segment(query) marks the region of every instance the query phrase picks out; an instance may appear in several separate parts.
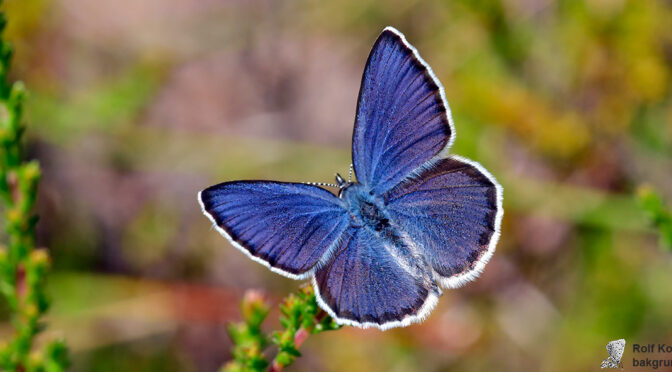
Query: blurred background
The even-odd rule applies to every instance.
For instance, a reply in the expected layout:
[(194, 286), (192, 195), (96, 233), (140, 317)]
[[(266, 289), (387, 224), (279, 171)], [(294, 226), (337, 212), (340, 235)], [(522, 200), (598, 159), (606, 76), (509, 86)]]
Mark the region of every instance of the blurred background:
[[(458, 137), (452, 151), (482, 163), (503, 184), (505, 213), (500, 244), (481, 278), (466, 287), (448, 291), (424, 324), (385, 332), (347, 328), (310, 337), (292, 371), (473, 371), (490, 370), (595, 371), (606, 356), (605, 344), (612, 339), (626, 338), (625, 366), (632, 366), (632, 344), (672, 341), (672, 260), (635, 196), (639, 186), (646, 183), (672, 201), (672, 5), (669, 1), (587, 0), (376, 1), (258, 0), (9, 0), (5, 5), (9, 21), (7, 36), (16, 49), (12, 76), (25, 82), (30, 93), (26, 109), (28, 151), (45, 169), (38, 202), (40, 245), (50, 248), (55, 266), (48, 285), (52, 304), (46, 337), (65, 337), (71, 349), (74, 371), (213, 371), (231, 356), (226, 324), (239, 319), (238, 302), (247, 288), (263, 289), (273, 305), (300, 284), (272, 273), (228, 245), (200, 212), (195, 193), (216, 182), (239, 179), (332, 182), (334, 172), (347, 173), (356, 100), (365, 59), (378, 33), (387, 25), (396, 26), (415, 45), (442, 81), (453, 112)], [(267, 323), (268, 329), (278, 328), (276, 312)]]

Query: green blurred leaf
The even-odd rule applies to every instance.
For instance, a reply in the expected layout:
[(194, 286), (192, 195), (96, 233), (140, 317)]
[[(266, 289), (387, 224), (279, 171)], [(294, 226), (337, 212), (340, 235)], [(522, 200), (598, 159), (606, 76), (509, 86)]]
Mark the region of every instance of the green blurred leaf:
[(667, 208), (662, 198), (654, 189), (649, 186), (642, 186), (638, 189), (637, 194), (638, 200), (641, 206), (648, 214), (653, 224), (658, 230), (660, 237), (661, 245), (672, 251), (672, 214)]

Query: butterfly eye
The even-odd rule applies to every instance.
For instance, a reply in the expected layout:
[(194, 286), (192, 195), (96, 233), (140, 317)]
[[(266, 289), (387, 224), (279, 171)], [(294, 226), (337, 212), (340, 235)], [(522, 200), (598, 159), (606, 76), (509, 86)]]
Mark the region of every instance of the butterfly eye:
[(346, 182), (342, 176), (340, 174), (336, 173), (335, 178), (336, 182), (339, 187), (342, 187)]

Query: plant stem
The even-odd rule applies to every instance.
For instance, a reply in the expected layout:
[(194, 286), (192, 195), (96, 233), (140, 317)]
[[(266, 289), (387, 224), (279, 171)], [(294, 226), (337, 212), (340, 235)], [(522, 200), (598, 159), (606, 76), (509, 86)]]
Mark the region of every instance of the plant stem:
[[(294, 344), (297, 351), (306, 340), (307, 340), (311, 333), (311, 331), (302, 326), (296, 332), (294, 336)], [(283, 370), (284, 366), (278, 361), (276, 356), (270, 366), (267, 372), (278, 372)], [(319, 324), (327, 317), (327, 313), (320, 309), (315, 318), (315, 324)]]
[[(245, 295), (241, 305), (244, 322), (229, 326), (229, 332), (234, 343), (233, 350), (234, 360), (226, 364), (221, 370), (227, 372), (237, 372), (258, 371), (279, 372), (294, 362), (301, 354), (298, 350), (308, 338), (312, 334), (341, 328), (317, 305), (312, 286), (302, 286), (298, 293), (289, 295), (281, 302), (280, 306), (282, 330), (272, 332), (271, 336), (266, 336), (261, 333), (261, 325), (269, 312), (269, 307), (257, 291), (250, 291)], [(269, 344), (269, 340), (278, 347), (278, 351), (270, 364), (266, 360), (263, 355), (263, 349)]]

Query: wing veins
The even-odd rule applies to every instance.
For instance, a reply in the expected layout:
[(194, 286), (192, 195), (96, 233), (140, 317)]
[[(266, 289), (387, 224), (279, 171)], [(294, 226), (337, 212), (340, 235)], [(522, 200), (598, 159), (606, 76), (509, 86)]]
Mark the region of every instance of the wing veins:
[[(344, 264), (344, 269), (342, 274), (341, 277), (341, 281), (339, 286), (338, 305), (339, 310), (341, 309), (342, 293), (342, 291), (343, 287), (342, 287), (346, 269), (347, 265), (345, 265)], [(339, 255), (346, 251), (350, 245), (351, 240), (352, 241), (355, 232), (350, 237), (347, 244), (346, 245)], [(346, 260), (346, 264), (347, 264), (347, 255), (345, 259)]]
[[(383, 155), (386, 155), (393, 150), (399, 154), (403, 153), (409, 149), (413, 147), (418, 143), (427, 139), (435, 136), (443, 131), (443, 128), (438, 128), (430, 132), (424, 134), (416, 139), (412, 142), (405, 145), (400, 149), (398, 151), (399, 145), (400, 147), (399, 143), (387, 148), (383, 153)], [(420, 156), (417, 156), (412, 159), (414, 160)], [(389, 162), (383, 163), (387, 166)], [(420, 154), (423, 156), (425, 154)], [(395, 175), (399, 173), (398, 171)]]
[[(410, 113), (432, 96), (436, 92), (430, 92), (425, 96), (411, 108), (406, 111), (401, 117), (395, 118), (395, 122), (391, 126), (385, 133), (385, 135), (381, 144), (384, 149), (390, 135)], [(377, 151), (379, 155), (377, 157), (376, 161), (372, 163), (372, 167), (371, 174), (375, 174), (380, 160), (386, 154), (390, 148), (389, 147), (383, 151)], [(418, 124), (418, 128), (430, 121), (441, 115), (444, 112), (441, 112), (422, 123)], [(431, 104), (430, 106), (417, 115), (419, 115), (432, 108)]]
[[(386, 73), (389, 66), (389, 62), (392, 57), (394, 53), (390, 52), (387, 57), (380, 74), (378, 72), (378, 68), (376, 68), (375, 74), (376, 78), (375, 91), (380, 91), (380, 87), (384, 84), (384, 79), (379, 78)], [(380, 104), (382, 100), (377, 100), (374, 105), (370, 105), (367, 113), (367, 117), (371, 118), (371, 111), (378, 111)], [(369, 137), (369, 127), (368, 125), (363, 134), (364, 138)], [(391, 46), (385, 45), (384, 48), (391, 48), (392, 50), (396, 49), (396, 43)], [(375, 65), (372, 62), (371, 66)], [(382, 59), (382, 56), (378, 59)], [(372, 86), (371, 89), (375, 89)], [(382, 50), (380, 54), (382, 54)]]
[[(397, 79), (396, 85), (393, 87), (395, 91), (400, 85), (406, 77), (410, 71), (412, 71), (413, 63), (409, 63), (404, 69), (402, 77)], [(408, 53), (408, 54), (399, 65), (402, 66), (406, 64), (411, 57), (413, 53)], [(393, 108), (388, 111), (396, 112), (397, 107), (399, 99), (394, 102)], [(376, 136), (376, 140), (373, 147), (377, 149), (378, 147), (378, 139)], [(383, 139), (382, 145), (384, 145), (387, 138), (388, 131)], [(391, 115), (386, 115), (385, 120), (389, 119)], [(408, 89), (408, 86), (406, 86), (403, 92), (405, 93), (406, 89)], [(376, 159), (376, 162), (381, 158)], [(397, 73), (395, 76), (399, 74)], [(376, 163), (371, 163), (374, 164)]]
[[(458, 167), (443, 171), (433, 174), (429, 177), (425, 178), (413, 177), (404, 179), (397, 185), (391, 188), (392, 189), (396, 188), (397, 186), (402, 187), (406, 187), (403, 183), (409, 183), (415, 180), (416, 182), (411, 186), (401, 195), (389, 200), (392, 201), (396, 200), (401, 197), (416, 191), (420, 186), (433, 179), (437, 177), (452, 173), (454, 173), (467, 168), (471, 168), (469, 164), (462, 163), (462, 165)], [(431, 160), (420, 166), (421, 168), (431, 161)]]

